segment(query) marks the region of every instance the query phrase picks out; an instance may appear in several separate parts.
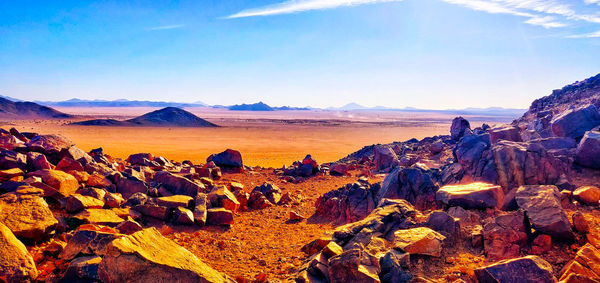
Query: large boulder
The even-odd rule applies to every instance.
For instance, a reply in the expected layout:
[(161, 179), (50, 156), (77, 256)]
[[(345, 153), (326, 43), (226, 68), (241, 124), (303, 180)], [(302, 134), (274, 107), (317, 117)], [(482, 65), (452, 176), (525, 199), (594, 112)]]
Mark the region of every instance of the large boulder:
[(373, 282), (371, 283), (380, 282), (378, 275), (379, 271), (379, 266), (368, 265), (364, 264), (365, 259), (363, 259), (369, 255), (364, 254), (358, 249), (353, 249), (331, 258), (328, 261), (329, 268), (328, 269), (330, 282), (334, 283), (355, 282), (366, 282), (364, 283)]
[(553, 272), (552, 266), (547, 262), (541, 258), (536, 256), (526, 256), (524, 257), (500, 261), (491, 265), (481, 268), (475, 270), (475, 275), (480, 283), (499, 283), (522, 282), (532, 282), (547, 283), (556, 282), (556, 280), (552, 274)]
[(184, 177), (176, 175), (166, 171), (162, 171), (156, 173), (154, 177), (154, 181), (161, 184), (174, 195), (184, 195), (192, 197), (196, 197), (197, 194), (205, 191), (206, 189), (204, 185), (199, 183), (194, 182)]
[(105, 282), (222, 282), (235, 282), (225, 275), (218, 272), (207, 265), (190, 252), (169, 239), (161, 235), (159, 231), (154, 228), (149, 228), (115, 240), (108, 245), (106, 254), (100, 264), (99, 271), (101, 280)]
[(22, 170), (26, 170), (27, 166), (27, 159), (26, 155), (13, 151), (7, 150), (4, 150), (0, 151), (0, 169), (9, 169), (18, 168)]
[(577, 147), (575, 160), (579, 165), (595, 169), (600, 169), (600, 131), (587, 131)]
[(447, 185), (439, 189), (436, 194), (436, 199), (450, 206), (460, 206), (466, 209), (480, 209), (497, 207), (502, 204), (503, 196), (503, 190), (501, 186), (490, 184), (477, 182), (475, 183), (460, 185)]
[(73, 220), (81, 224), (93, 224), (104, 225), (114, 227), (125, 220), (121, 218), (112, 210), (106, 209), (87, 209), (75, 214), (72, 218)]
[(567, 216), (561, 205), (560, 199), (560, 193), (556, 186), (548, 185), (531, 185), (529, 186), (522, 186), (517, 189), (515, 199), (519, 207), (523, 209), (526, 213), (530, 223), (536, 230), (542, 233), (547, 234), (555, 238), (569, 240), (573, 239), (573, 233)]
[(481, 134), (477, 135), (471, 135), (463, 137), (456, 145), (453, 151), (453, 154), (460, 167), (451, 169), (458, 171), (451, 173), (454, 175), (459, 174), (448, 181), (459, 182), (464, 178), (468, 180), (474, 180), (492, 183), (497, 183), (498, 177), (491, 149), (490, 136), (489, 134)]
[(394, 247), (410, 254), (426, 255), (436, 257), (441, 256), (443, 241), (447, 238), (432, 229), (425, 227), (416, 228), (394, 231)]
[(24, 244), (18, 240), (8, 227), (0, 222), (0, 279), (6, 280), (8, 282), (33, 282), (38, 275), (34, 260)]
[(435, 199), (435, 194), (439, 188), (433, 172), (414, 165), (414, 166), (407, 168), (398, 167), (389, 174), (383, 181), (381, 190), (377, 193), (376, 202), (379, 203), (379, 201), (385, 198), (392, 199), (404, 199), (415, 205), (418, 208), (424, 208), (429, 206)]
[(87, 196), (79, 194), (74, 194), (66, 198), (65, 203), (65, 210), (70, 213), (78, 212), (84, 209), (91, 208), (102, 208), (104, 205), (104, 201), (91, 196)]
[(519, 128), (513, 125), (504, 125), (500, 126), (494, 127), (488, 130), (490, 137), (490, 142), (493, 144), (500, 140), (505, 140), (518, 142), (522, 141)]
[(241, 153), (238, 150), (228, 149), (223, 152), (216, 154), (210, 155), (207, 159), (207, 163), (213, 161), (218, 167), (222, 167), (243, 168), (243, 162)]
[(10, 228), (13, 233), (19, 237), (35, 240), (40, 240), (46, 237), (53, 232), (58, 223), (42, 196), (43, 192), (39, 189), (31, 187), (25, 187), (21, 186), (17, 191), (0, 195), (0, 221)]
[(45, 196), (54, 197), (52, 198), (61, 199), (70, 195), (76, 192), (79, 187), (79, 183), (76, 178), (72, 175), (58, 170), (50, 170), (46, 169), (44, 170), (39, 170), (28, 174), (28, 176), (40, 177), (44, 183), (51, 187), (54, 190), (45, 192)]
[(58, 154), (74, 145), (72, 141), (65, 137), (60, 135), (39, 135), (32, 138), (26, 145), (31, 151), (35, 151), (47, 154)]
[(457, 117), (453, 119), (452, 124), (450, 129), (451, 137), (453, 140), (457, 141), (464, 136), (472, 133), (471, 129), (470, 128), (470, 124), (467, 120), (462, 117)]
[(348, 184), (338, 189), (326, 193), (318, 198), (315, 204), (316, 210), (315, 214), (326, 218), (339, 224), (352, 222), (360, 220), (366, 217), (377, 205), (375, 201), (375, 197), (380, 187), (379, 183), (371, 185), (363, 182), (357, 182), (352, 184)]
[(375, 169), (379, 171), (388, 170), (398, 165), (399, 163), (398, 157), (394, 151), (390, 148), (385, 146), (374, 146), (374, 153), (373, 162), (375, 166)]
[(526, 231), (524, 214), (521, 210), (507, 214), (498, 216), (491, 221), (483, 226), (484, 250), (488, 258), (493, 260), (506, 259), (518, 257), (521, 248), (527, 244), (528, 236)]
[[(276, 185), (272, 183), (266, 182), (259, 186), (255, 187), (251, 192), (251, 196), (259, 193), (263, 195), (270, 203), (274, 204), (278, 204), (280, 201), (282, 196), (282, 192), (280, 188)], [(255, 202), (253, 200), (249, 205), (254, 208), (257, 207), (251, 203)]]
[(111, 232), (112, 231), (99, 231), (98, 226), (90, 225), (81, 225), (74, 233), (72, 237), (68, 240), (67, 244), (63, 249), (59, 256), (59, 258), (66, 261), (70, 261), (80, 255), (104, 255), (107, 247), (110, 242), (124, 235)]
[(135, 176), (125, 173), (120, 174), (115, 174), (113, 179), (116, 186), (116, 192), (121, 194), (124, 198), (128, 198), (137, 193), (146, 193), (148, 189), (148, 184), (141, 179)]
[(590, 105), (578, 108), (570, 109), (554, 117), (551, 122), (551, 127), (552, 131), (556, 136), (563, 137), (570, 137), (576, 139), (581, 138), (585, 132), (590, 130), (599, 125), (600, 125), (600, 114), (595, 105)]

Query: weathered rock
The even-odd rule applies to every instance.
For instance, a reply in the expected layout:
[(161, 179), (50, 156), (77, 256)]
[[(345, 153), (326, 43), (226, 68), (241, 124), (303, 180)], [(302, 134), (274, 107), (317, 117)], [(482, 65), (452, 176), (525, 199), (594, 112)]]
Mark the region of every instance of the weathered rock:
[(470, 128), (470, 124), (467, 120), (462, 117), (457, 117), (453, 119), (452, 124), (450, 129), (451, 137), (452, 139), (457, 141), (458, 140), (464, 136), (472, 133), (472, 132)]
[(443, 151), (445, 143), (440, 139), (439, 139), (433, 142), (429, 145), (429, 149), (432, 154), (437, 154)]
[(74, 159), (67, 157), (63, 157), (60, 161), (56, 166), (56, 170), (59, 170), (67, 172), (70, 171), (84, 171), (84, 169), (82, 165), (78, 161), (72, 160)]
[(375, 166), (375, 169), (379, 171), (388, 170), (398, 165), (399, 163), (398, 157), (392, 149), (388, 147), (384, 146), (374, 146), (374, 155), (373, 162)]
[(60, 135), (39, 135), (32, 138), (26, 145), (31, 151), (35, 151), (47, 154), (57, 154), (68, 149), (75, 144), (72, 141), (65, 137)]
[(26, 170), (27, 166), (27, 159), (26, 155), (12, 151), (5, 150), (1, 150), (3, 151), (0, 151), (0, 169), (7, 169), (18, 168), (22, 170)]
[(351, 282), (380, 282), (378, 275), (379, 271), (379, 266), (372, 266), (363, 264), (363, 258), (365, 255), (358, 249), (354, 249), (345, 252), (340, 255), (330, 258), (328, 262), (329, 267), (328, 269), (330, 282), (334, 283)]
[(40, 240), (46, 237), (55, 230), (58, 222), (54, 217), (46, 202), (42, 197), (42, 191), (36, 188), (28, 187), (20, 187), (16, 192), (0, 195), (0, 222), (5, 224), (16, 236), (34, 240)]
[(211, 155), (207, 158), (207, 162), (214, 162), (217, 166), (221, 167), (225, 167), (242, 168), (243, 166), (243, 162), (242, 157), (240, 152), (232, 149), (228, 149), (223, 152), (216, 154)]
[(4, 182), (14, 178), (23, 176), (25, 174), (24, 173), (21, 169), (17, 168), (13, 168), (13, 169), (0, 170), (0, 182)]
[(567, 217), (560, 203), (560, 194), (557, 188), (554, 186), (539, 185), (541, 186), (522, 186), (518, 188), (515, 198), (518, 205), (527, 212), (527, 217), (534, 228), (542, 233), (550, 235), (555, 238), (568, 240), (573, 239), (573, 235), (571, 227)]
[(177, 195), (184, 195), (194, 197), (199, 193), (203, 192), (207, 189), (202, 184), (196, 183), (184, 177), (175, 175), (169, 172), (162, 171), (156, 173), (154, 177), (154, 181), (159, 183), (166, 187), (172, 194)]
[(447, 238), (437, 232), (427, 227), (420, 227), (416, 228), (394, 231), (394, 247), (402, 250), (410, 254), (428, 255), (430, 256), (439, 257), (441, 256), (443, 241)]
[(252, 191), (250, 195), (247, 203), (249, 208), (254, 209), (258, 209), (256, 210), (263, 209), (274, 205), (266, 198), (266, 196), (259, 191)]
[(148, 165), (150, 161), (152, 161), (154, 158), (152, 154), (148, 153), (136, 153), (138, 154), (133, 154), (128, 157), (127, 161), (132, 165)]
[(590, 131), (586, 132), (579, 144), (578, 144), (576, 152), (576, 157), (575, 161), (582, 166), (591, 168), (596, 169), (600, 169), (600, 131)]
[[(463, 178), (468, 178), (468, 180), (474, 180), (492, 183), (497, 183), (498, 177), (491, 148), (490, 135), (486, 133), (487, 134), (471, 135), (461, 138), (453, 150), (453, 154), (460, 167), (456, 169), (454, 165), (447, 169), (458, 172), (450, 172), (451, 174), (460, 174), (453, 179), (458, 179), (452, 183), (461, 182)], [(449, 181), (448, 179), (445, 183)]]
[(439, 188), (431, 171), (425, 170), (415, 165), (415, 166), (408, 168), (397, 168), (388, 175), (384, 180), (382, 184), (382, 187), (377, 194), (376, 203), (385, 198), (394, 199), (404, 199), (415, 205), (418, 208), (431, 207), (431, 203), (435, 201), (435, 194)]
[(114, 211), (107, 209), (87, 209), (80, 212), (72, 217), (72, 218), (77, 220), (82, 223), (87, 224), (96, 224), (109, 226), (114, 227), (124, 221), (124, 220), (117, 215)]
[(194, 214), (189, 209), (181, 207), (176, 207), (173, 212), (173, 223), (181, 225), (190, 225), (194, 224)]
[(146, 193), (137, 192), (137, 193), (132, 194), (127, 200), (125, 204), (127, 206), (134, 206), (147, 204), (145, 203), (148, 202), (148, 195), (144, 194)]
[(149, 228), (115, 240), (109, 244), (106, 254), (100, 264), (100, 279), (105, 282), (130, 282), (134, 281), (141, 282), (234, 282), (231, 278), (216, 271), (204, 263), (191, 253), (171, 240), (164, 237), (154, 228)]
[(24, 142), (18, 139), (15, 136), (11, 135), (3, 134), (1, 135), (0, 136), (0, 149), (5, 150), (14, 150), (15, 148), (19, 148), (24, 146)]
[(459, 220), (452, 217), (447, 213), (442, 211), (433, 211), (428, 217), (426, 222), (426, 226), (440, 233), (446, 237), (450, 238), (455, 239), (459, 236), (460, 228)]
[(106, 194), (104, 198), (105, 205), (110, 208), (114, 208), (119, 207), (125, 202), (124, 198), (118, 193), (106, 193)]
[(233, 212), (238, 211), (240, 207), (240, 203), (237, 199), (234, 194), (229, 191), (226, 186), (217, 186), (207, 195), (212, 207), (222, 207)]
[(77, 191), (79, 187), (79, 182), (71, 175), (67, 173), (61, 171), (55, 170), (40, 170), (27, 174), (30, 176), (40, 177), (43, 181), (47, 185), (54, 189), (54, 191), (46, 191), (45, 196), (51, 197), (59, 199), (69, 196)]
[(587, 233), (589, 231), (589, 227), (588, 220), (586, 220), (585, 216), (579, 211), (578, 211), (572, 214), (573, 225), (576, 231), (583, 233)]
[(475, 275), (480, 283), (498, 283), (521, 282), (556, 282), (556, 280), (552, 274), (552, 267), (549, 263), (537, 256), (528, 256), (519, 258), (500, 261), (491, 265), (475, 270)]
[(78, 212), (84, 209), (91, 208), (102, 208), (104, 205), (104, 201), (95, 198), (90, 196), (86, 196), (78, 194), (74, 194), (66, 198), (65, 204), (65, 208), (67, 212), (72, 213)]
[(262, 194), (268, 199), (270, 203), (274, 204), (278, 204), (281, 198), (281, 189), (274, 184), (266, 182), (263, 185), (255, 187), (252, 191), (252, 193), (256, 192), (260, 192)]
[(436, 200), (441, 201), (445, 204), (451, 206), (460, 206), (466, 209), (474, 209), (472, 208), (480, 209), (497, 207), (502, 204), (503, 196), (503, 190), (501, 186), (490, 184), (477, 182), (475, 183), (460, 185), (447, 185), (439, 189), (436, 193)]
[(330, 169), (330, 174), (334, 176), (343, 176), (347, 174), (348, 174), (349, 168), (350, 167), (346, 164), (342, 163), (337, 163), (333, 165), (332, 165)]
[(204, 194), (198, 194), (195, 199), (195, 207), (193, 213), (194, 221), (197, 225), (202, 226), (206, 225), (207, 215), (207, 206), (208, 200), (206, 195)]
[(34, 261), (23, 243), (17, 239), (8, 227), (0, 222), (0, 278), (2, 278), (8, 282), (29, 282), (34, 281), (38, 274)]
[(114, 177), (114, 182), (116, 186), (116, 192), (121, 194), (124, 198), (128, 198), (136, 193), (146, 193), (148, 189), (148, 185), (144, 181), (139, 178), (132, 175), (125, 173), (120, 174), (116, 174)]
[(136, 211), (140, 213), (145, 216), (154, 218), (159, 219), (164, 221), (169, 219), (170, 215), (170, 210), (168, 207), (156, 205), (148, 204), (140, 204), (142, 205), (137, 205), (132, 207), (132, 210)]
[(590, 130), (600, 124), (600, 114), (594, 105), (589, 105), (589, 106), (572, 109), (570, 109), (554, 117), (551, 122), (551, 127), (552, 131), (556, 136), (563, 137), (570, 137), (576, 139), (581, 138), (585, 132)]
[(54, 166), (49, 162), (44, 154), (36, 152), (28, 152), (27, 155), (27, 164), (30, 171), (34, 171), (48, 169), (54, 169)]
[(329, 192), (319, 197), (315, 203), (316, 210), (315, 214), (325, 217), (332, 221), (339, 224), (352, 222), (360, 220), (366, 217), (377, 205), (375, 202), (375, 196), (380, 188), (379, 184), (370, 185), (366, 183), (357, 182), (352, 184), (348, 184), (338, 189)]
[(572, 274), (577, 274), (591, 277), (596, 279), (600, 277), (600, 251), (590, 244), (588, 243), (579, 249), (575, 257), (572, 261), (571, 261), (563, 268), (562, 273), (560, 280), (562, 281)]
[(79, 255), (104, 255), (106, 251), (106, 248), (109, 243), (123, 235), (118, 234), (107, 231), (99, 231), (98, 226), (82, 226), (74, 233), (61, 253), (58, 258), (68, 261), (73, 259)]
[(289, 220), (292, 221), (301, 221), (306, 219), (306, 217), (302, 216), (302, 215), (295, 211), (290, 211), (289, 214)]
[(381, 258), (380, 263), (381, 267), (381, 271), (379, 275), (381, 282), (388, 283), (400, 283), (409, 282), (413, 277), (408, 270), (410, 263), (410, 255), (407, 253), (403, 253), (394, 249), (392, 249)]
[(531, 245), (531, 253), (534, 254), (538, 255), (542, 255), (549, 251), (552, 247), (552, 241), (550, 235), (540, 234), (533, 241)]
[(484, 225), (483, 227), (484, 249), (487, 257), (493, 260), (513, 258), (519, 256), (520, 249), (527, 244), (527, 237), (524, 214), (520, 211), (516, 211), (505, 215), (498, 216), (491, 222)]
[(172, 196), (160, 197), (155, 199), (156, 204), (160, 206), (163, 206), (173, 208), (179, 207), (188, 208), (192, 208), (194, 203), (194, 198), (184, 195), (174, 195)]
[(584, 186), (586, 187), (581, 187), (577, 189), (573, 192), (573, 196), (576, 200), (580, 202), (588, 205), (592, 205), (596, 206), (600, 204), (600, 188), (593, 186)]
[(70, 262), (68, 267), (60, 281), (61, 282), (96, 282), (100, 280), (98, 272), (100, 262), (102, 261), (102, 258), (98, 256), (83, 256), (75, 259)]
[(209, 208), (211, 209), (207, 209), (207, 223), (211, 225), (231, 225), (233, 222), (233, 213), (230, 211), (224, 208)]
[(521, 142), (522, 141), (519, 129), (516, 126), (512, 125), (504, 125), (502, 126), (494, 127), (488, 130), (488, 131), (490, 135), (490, 142), (493, 144), (500, 140), (506, 140), (510, 141)]

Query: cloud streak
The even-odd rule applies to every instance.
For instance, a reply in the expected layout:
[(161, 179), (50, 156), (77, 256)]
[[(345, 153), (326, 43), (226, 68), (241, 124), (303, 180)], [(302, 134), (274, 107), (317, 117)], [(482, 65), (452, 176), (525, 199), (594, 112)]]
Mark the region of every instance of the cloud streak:
[(387, 2), (398, 2), (404, 0), (289, 0), (284, 2), (259, 8), (243, 10), (239, 12), (226, 17), (225, 18), (229, 19), (249, 17), (260, 16), (267, 16), (283, 14), (288, 14), (316, 10), (330, 9), (347, 6), (355, 6), (359, 5), (380, 3)]
[(582, 34), (567, 36), (569, 38), (600, 38), (600, 30), (595, 32), (590, 33)]
[(185, 27), (185, 25), (179, 24), (177, 25), (169, 25), (159, 26), (148, 28), (148, 30), (153, 31), (162, 30), (166, 30), (177, 29)]

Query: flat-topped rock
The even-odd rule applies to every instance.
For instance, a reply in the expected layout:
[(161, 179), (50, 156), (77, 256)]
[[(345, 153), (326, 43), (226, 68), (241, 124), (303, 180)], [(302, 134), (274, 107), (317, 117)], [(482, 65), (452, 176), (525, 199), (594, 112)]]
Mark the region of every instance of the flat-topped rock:
[(394, 247), (398, 248), (412, 254), (427, 255), (437, 257), (441, 256), (443, 241), (447, 238), (432, 229), (425, 227), (416, 228), (394, 231)]
[(65, 199), (65, 207), (66, 211), (70, 213), (74, 213), (88, 208), (102, 208), (104, 205), (104, 201), (91, 196), (86, 196), (79, 194), (74, 194)]
[(154, 181), (163, 185), (174, 195), (184, 195), (194, 197), (199, 193), (204, 192), (206, 188), (204, 185), (194, 182), (184, 177), (173, 174), (165, 171), (161, 171), (156, 173), (154, 177)]
[(548, 185), (531, 185), (529, 186), (522, 186), (517, 189), (515, 199), (519, 207), (526, 211), (527, 217), (534, 228), (540, 232), (556, 238), (568, 240), (573, 239), (573, 233), (566, 214), (561, 205), (560, 198), (560, 194), (556, 186)]
[(208, 266), (190, 252), (169, 239), (163, 236), (154, 228), (149, 228), (115, 240), (110, 243), (100, 265), (99, 272), (101, 280), (107, 282), (216, 282), (234, 282), (232, 279)]
[(58, 170), (44, 169), (46, 170), (39, 170), (28, 174), (28, 176), (33, 176), (41, 178), (44, 184), (46, 184), (55, 190), (54, 192), (46, 192), (46, 196), (49, 196), (54, 198), (59, 199), (69, 196), (77, 191), (79, 187), (79, 183), (76, 178), (72, 175)]
[(155, 201), (157, 205), (162, 206), (173, 208), (179, 207), (190, 208), (194, 202), (194, 198), (184, 195), (175, 195), (171, 196), (168, 196), (156, 198)]
[(26, 145), (29, 148), (33, 151), (36, 151), (48, 154), (55, 154), (67, 149), (75, 144), (72, 141), (65, 137), (61, 135), (53, 135), (39, 135), (32, 138)]
[(526, 256), (524, 257), (500, 261), (491, 265), (475, 270), (475, 275), (480, 283), (501, 283), (524, 282), (528, 282), (551, 283), (556, 281), (552, 274), (553, 270), (550, 264), (538, 256)]
[(78, 220), (86, 224), (96, 224), (109, 226), (113, 227), (124, 221), (124, 219), (120, 218), (115, 212), (109, 209), (86, 209), (73, 216), (73, 218)]
[(460, 206), (466, 209), (480, 209), (497, 207), (502, 203), (503, 195), (503, 191), (502, 186), (478, 182), (474, 183), (461, 185), (448, 185), (441, 188), (436, 192), (436, 199), (443, 202), (445, 204), (451, 206)]

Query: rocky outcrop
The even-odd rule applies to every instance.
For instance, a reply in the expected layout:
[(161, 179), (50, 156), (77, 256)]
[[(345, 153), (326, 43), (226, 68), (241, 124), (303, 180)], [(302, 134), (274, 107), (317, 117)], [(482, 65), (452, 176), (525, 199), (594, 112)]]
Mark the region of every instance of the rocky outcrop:
[(567, 110), (554, 117), (551, 122), (551, 129), (554, 134), (559, 137), (568, 137), (576, 139), (583, 137), (584, 133), (592, 129), (600, 124), (600, 114), (595, 105), (588, 105), (588, 106), (577, 108)]
[(470, 128), (470, 124), (467, 120), (462, 117), (457, 117), (453, 119), (450, 131), (451, 135), (451, 138), (456, 141), (457, 141), (464, 136), (467, 135), (471, 134), (472, 132)]
[(590, 168), (595, 169), (600, 169), (600, 132), (596, 131), (589, 131), (584, 134), (583, 138), (577, 147), (575, 160), (579, 165)]
[(430, 170), (425, 169), (415, 165), (408, 168), (399, 167), (392, 171), (384, 180), (375, 200), (378, 204), (383, 198), (396, 199), (405, 199), (414, 205), (418, 208), (430, 207), (435, 200), (435, 194), (439, 187), (434, 173)]
[(374, 156), (373, 161), (375, 168), (375, 170), (380, 171), (384, 171), (389, 170), (396, 166), (398, 166), (399, 162), (398, 156), (396, 154), (391, 148), (383, 146), (374, 146)]
[(556, 282), (556, 280), (552, 274), (553, 272), (552, 266), (547, 262), (541, 258), (536, 256), (528, 256), (514, 259), (504, 260), (474, 271), (478, 281), (482, 283), (513, 282)]
[(458, 171), (456, 172), (447, 172), (446, 174), (455, 175), (451, 178), (446, 177), (444, 183), (450, 183), (459, 182), (466, 177), (466, 179), (493, 183), (497, 183), (498, 179), (498, 175), (491, 150), (490, 135), (488, 134), (479, 134), (477, 135), (470, 135), (463, 138), (456, 144), (453, 153), (456, 160), (459, 165), (459, 168), (446, 168), (448, 169)]
[(569, 282), (594, 282), (590, 280), (600, 278), (600, 251), (592, 245), (588, 243), (579, 249), (573, 260), (571, 260), (562, 270), (560, 279), (562, 283), (564, 280), (568, 282), (567, 278), (577, 276), (576, 280)]
[(99, 267), (99, 272), (101, 280), (108, 282), (143, 281), (150, 282), (162, 281), (177, 282), (234, 282), (233, 280), (211, 268), (187, 250), (161, 235), (155, 228), (149, 228), (112, 241), (106, 248), (106, 253)]
[(355, 182), (357, 183), (348, 184), (338, 189), (329, 192), (319, 197), (315, 203), (316, 210), (315, 214), (326, 218), (336, 223), (341, 224), (358, 221), (366, 217), (377, 205), (375, 198), (380, 188), (380, 184), (375, 184), (371, 185), (366, 182)]
[(520, 186), (516, 192), (515, 198), (517, 203), (526, 213), (530, 223), (538, 231), (559, 239), (569, 240), (574, 238), (573, 233), (567, 216), (561, 205), (560, 198), (560, 194), (558, 190), (555, 186), (543, 185), (538, 186)]
[(23, 243), (16, 238), (9, 228), (0, 222), (0, 279), (4, 279), (8, 282), (32, 282), (37, 278), (38, 274), (35, 263), (31, 255), (28, 251)]

